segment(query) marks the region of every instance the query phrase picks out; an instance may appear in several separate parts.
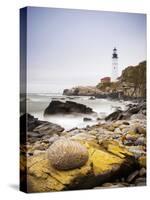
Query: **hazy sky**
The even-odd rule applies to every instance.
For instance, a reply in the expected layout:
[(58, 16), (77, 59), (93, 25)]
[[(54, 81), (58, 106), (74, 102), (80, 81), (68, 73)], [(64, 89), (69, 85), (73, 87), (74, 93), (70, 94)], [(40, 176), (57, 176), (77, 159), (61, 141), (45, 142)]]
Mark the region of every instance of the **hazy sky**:
[(118, 49), (119, 63), (119, 76), (121, 73), (122, 69), (130, 65), (136, 65), (141, 61), (146, 59), (146, 15), (142, 14), (112, 12), (80, 10), (45, 8), (39, 8), (29, 7), (28, 12), (27, 39), (27, 74), (28, 92), (62, 92), (64, 88), (68, 88), (79, 85), (96, 85), (103, 76), (111, 76), (112, 66), (112, 51), (115, 46)]

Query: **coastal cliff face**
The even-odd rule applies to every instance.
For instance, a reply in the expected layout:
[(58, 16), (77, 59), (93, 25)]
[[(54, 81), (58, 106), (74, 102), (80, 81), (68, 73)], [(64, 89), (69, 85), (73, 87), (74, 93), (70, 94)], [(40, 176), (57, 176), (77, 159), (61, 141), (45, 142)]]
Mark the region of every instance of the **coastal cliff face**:
[(100, 89), (94, 86), (76, 86), (78, 87), (74, 87), (70, 89), (65, 89), (63, 92), (64, 95), (69, 95), (67, 96), (72, 95), (87, 96), (94, 96), (96, 94), (101, 94), (101, 90), (98, 90)]
[(65, 89), (63, 93), (65, 95), (81, 95), (95, 96), (101, 98), (105, 98), (109, 97), (116, 98), (123, 96), (121, 97), (145, 98), (146, 96), (146, 61), (142, 61), (144, 62), (140, 62), (137, 66), (129, 66), (122, 71), (122, 75), (118, 78), (118, 81), (114, 82), (102, 83), (98, 83), (95, 87), (89, 86), (86, 87), (80, 86), (69, 89)]
[(128, 67), (124, 70), (123, 71), (121, 76), (120, 79), (121, 86), (123, 91), (126, 96), (142, 97), (146, 97), (146, 61), (140, 63), (136, 66), (130, 66)]

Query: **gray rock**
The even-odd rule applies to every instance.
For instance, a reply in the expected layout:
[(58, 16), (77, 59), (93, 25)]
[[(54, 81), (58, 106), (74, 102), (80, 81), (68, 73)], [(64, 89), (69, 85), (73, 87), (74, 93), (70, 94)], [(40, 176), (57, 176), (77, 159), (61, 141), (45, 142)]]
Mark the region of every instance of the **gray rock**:
[(136, 158), (140, 158), (139, 157), (146, 154), (145, 151), (140, 147), (142, 146), (132, 146), (128, 148), (129, 151), (133, 153)]
[(46, 122), (42, 124), (36, 127), (36, 128), (32, 131), (37, 132), (41, 134), (50, 135), (56, 133), (60, 133), (65, 129), (60, 126), (59, 125), (48, 122)]
[(140, 113), (136, 114), (133, 114), (130, 119), (132, 120), (139, 119), (146, 119), (146, 116)]
[(143, 166), (143, 168), (141, 168), (139, 172), (139, 176), (145, 176), (146, 174), (146, 170)]
[(140, 177), (135, 180), (135, 185), (138, 186), (145, 186), (146, 184), (146, 177)]
[(145, 145), (146, 144), (146, 140), (145, 137), (140, 137), (133, 143), (136, 145)]
[(54, 134), (51, 138), (50, 136), (49, 143), (53, 144), (52, 143), (59, 139), (59, 136), (56, 134)]
[(129, 184), (131, 182), (138, 176), (139, 172), (139, 171), (137, 170), (135, 171), (128, 176), (126, 180)]
[(92, 121), (92, 119), (87, 117), (85, 117), (84, 116), (83, 121)]
[(41, 138), (43, 135), (44, 134), (40, 134), (36, 132), (27, 132), (27, 137), (37, 138)]
[(60, 101), (51, 101), (47, 108), (45, 109), (44, 114), (44, 115), (57, 114), (65, 114), (78, 113), (82, 113), (86, 114), (93, 113), (93, 110), (85, 105), (81, 104), (71, 101), (62, 102)]

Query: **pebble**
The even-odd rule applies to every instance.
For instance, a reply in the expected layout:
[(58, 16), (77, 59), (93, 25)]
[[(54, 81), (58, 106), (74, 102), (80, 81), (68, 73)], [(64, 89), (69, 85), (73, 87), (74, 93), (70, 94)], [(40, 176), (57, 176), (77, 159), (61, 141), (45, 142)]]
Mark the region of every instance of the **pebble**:
[(128, 176), (126, 180), (129, 184), (131, 182), (138, 176), (139, 172), (139, 171), (137, 170), (135, 171)]
[(141, 126), (136, 126), (135, 129), (136, 134), (137, 133), (146, 135), (146, 129)]
[(139, 176), (143, 176), (146, 175), (146, 170), (143, 166), (143, 168), (141, 168), (139, 172)]
[(135, 180), (135, 185), (138, 186), (145, 186), (146, 184), (146, 178), (144, 177), (140, 177)]
[(83, 121), (92, 121), (92, 119), (90, 118), (85, 117), (84, 116)]
[[(112, 188), (124, 187), (126, 186), (122, 183), (118, 182), (119, 183), (105, 183), (101, 186), (103, 187)], [(126, 185), (127, 187), (127, 184)]]
[(145, 137), (141, 137), (137, 138), (137, 140), (133, 143), (136, 145), (145, 145), (146, 144), (146, 140)]
[(122, 133), (120, 129), (121, 128), (116, 128), (114, 131), (115, 134), (121, 134)]
[(138, 158), (145, 154), (145, 151), (143, 150), (143, 146), (130, 146), (128, 149), (129, 151), (133, 153), (136, 158)]
[(138, 136), (138, 135), (127, 134), (125, 137), (126, 140), (130, 140), (133, 141), (137, 140)]

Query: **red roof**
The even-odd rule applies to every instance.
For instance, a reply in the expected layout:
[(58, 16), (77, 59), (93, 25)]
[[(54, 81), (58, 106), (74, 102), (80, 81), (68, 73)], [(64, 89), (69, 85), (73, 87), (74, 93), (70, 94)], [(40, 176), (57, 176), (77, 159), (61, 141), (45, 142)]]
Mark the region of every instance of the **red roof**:
[(110, 80), (112, 78), (108, 77), (105, 77), (101, 78), (101, 80)]

